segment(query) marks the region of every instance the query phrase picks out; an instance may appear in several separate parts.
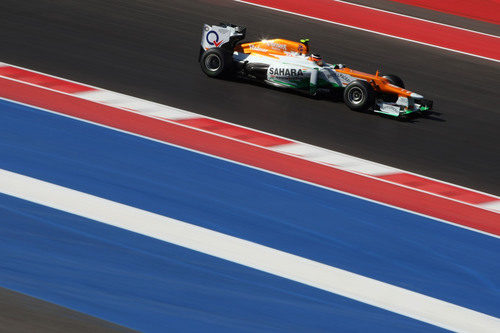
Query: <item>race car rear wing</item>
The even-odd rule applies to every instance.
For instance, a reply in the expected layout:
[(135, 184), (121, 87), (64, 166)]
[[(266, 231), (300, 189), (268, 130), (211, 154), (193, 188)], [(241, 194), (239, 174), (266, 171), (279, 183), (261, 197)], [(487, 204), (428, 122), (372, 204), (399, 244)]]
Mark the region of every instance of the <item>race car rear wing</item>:
[(201, 42), (201, 46), (200, 57), (202, 52), (212, 48), (222, 48), (232, 52), (237, 42), (238, 42), (245, 38), (246, 28), (230, 24), (222, 23), (217, 24), (219, 25), (212, 25), (204, 24), (203, 29)]

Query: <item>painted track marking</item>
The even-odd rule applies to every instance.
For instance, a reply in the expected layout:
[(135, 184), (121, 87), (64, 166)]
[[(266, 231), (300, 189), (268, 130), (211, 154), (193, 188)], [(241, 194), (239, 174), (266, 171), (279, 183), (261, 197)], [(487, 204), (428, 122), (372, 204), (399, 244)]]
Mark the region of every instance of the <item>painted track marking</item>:
[[(108, 107), (106, 103), (126, 104), (128, 96), (105, 91), (106, 101), (96, 101), (99, 105), (81, 98), (78, 93), (71, 94), (11, 78), (0, 77), (4, 95), (10, 95), (11, 99), (26, 102), (30, 105), (47, 107), (60, 113), (121, 129), (126, 131), (190, 148), (272, 172), (364, 198), (421, 214), (425, 216), (431, 216), (436, 220), (467, 228), (490, 235), (500, 235), (500, 215), (489, 207), (483, 207), (476, 204), (498, 200), (497, 197), (454, 186), (455, 192), (462, 192), (483, 199), (464, 204), (460, 201), (434, 193), (428, 193), (418, 188), (382, 180), (386, 176), (375, 177), (349, 170), (345, 173), (341, 172), (342, 168), (330, 165), (331, 159), (324, 163), (318, 163), (314, 156), (284, 155), (276, 149), (281, 145), (273, 147), (263, 146), (235, 138), (228, 137), (205, 129), (183, 125), (179, 118), (175, 121), (153, 118), (148, 113), (160, 111), (167, 118), (173, 109), (177, 118), (182, 110), (149, 102), (159, 111), (143, 109), (139, 111), (126, 108)], [(297, 142), (292, 142), (298, 146), (303, 145), (314, 150), (329, 151)], [(201, 133), (185, 131), (172, 125), (181, 126)], [(404, 189), (418, 192), (423, 194), (412, 194)], [(192, 119), (193, 113), (186, 112), (188, 118)], [(434, 199), (423, 197), (430, 194)], [(68, 109), (67, 105), (73, 105), (73, 109)], [(271, 152), (280, 153), (281, 158)], [(291, 162), (295, 167), (285, 165)], [(348, 173), (359, 177), (352, 178)], [(131, 98), (134, 103), (139, 99)], [(333, 156), (339, 153), (330, 152)], [(418, 179), (425, 181), (424, 176)], [(241, 126), (229, 124), (237, 128)], [(306, 162), (314, 162), (314, 166)]]
[(500, 328), (500, 319), (382, 282), (288, 253), (221, 233), (105, 199), (5, 170), (0, 169), (0, 192), (12, 196), (90, 219), (157, 239), (223, 259), (346, 297), (390, 311), (454, 331), (466, 331), (497, 332)]
[[(88, 100), (167, 121), (173, 121), (186, 126), (251, 144), (268, 148), (280, 152), (369, 177), (374, 177), (386, 182), (462, 202), (479, 206), (494, 211), (500, 211), (496, 208), (500, 201), (500, 197), (417, 174), (330, 150), (239, 125), (153, 102), (65, 79), (16, 66), (11, 65), (0, 62), (0, 77), (4, 77), (54, 91)], [(51, 83), (54, 79), (58, 82), (56, 87)], [(411, 178), (411, 185), (406, 185), (408, 178)], [(419, 183), (422, 187), (416, 187), (414, 183)], [(228, 132), (234, 133), (229, 137)], [(223, 134), (221, 128), (226, 130)], [(67, 87), (62, 83), (67, 82)], [(255, 138), (256, 134), (261, 138)]]
[(428, 9), (445, 13), (496, 24), (500, 24), (500, 1), (496, 0), (476, 0), (472, 2), (469, 0), (438, 0), (440, 1), (432, 0), (391, 0), (393, 1), (409, 5)]
[[(496, 38), (500, 38), (500, 36), (495, 35), (482, 32), (451, 25), (439, 22), (429, 20), (417, 17), (415, 17), (382, 9), (363, 5), (356, 3), (349, 2), (341, 0), (331, 0), (338, 2), (343, 3), (354, 6), (365, 8), (376, 11), (387, 13), (393, 15), (404, 17), (415, 20), (421, 21), (452, 28), (465, 31), (492, 37)], [(396, 1), (398, 0), (391, 0)]]
[[(325, 7), (318, 10), (313, 14), (304, 14), (304, 6), (300, 9), (283, 9), (290, 3), (296, 4), (300, 1), (296, 0), (285, 1), (286, 3), (269, 0), (254, 0), (250, 1), (242, 0), (232, 0), (237, 2), (294, 15), (310, 19), (342, 26), (402, 40), (471, 56), (500, 63), (500, 38), (494, 35), (490, 35), (469, 30), (445, 25), (440, 23), (402, 16), (399, 14), (377, 10), (370, 7), (359, 7), (371, 12), (364, 15), (370, 19), (370, 24), (366, 23), (362, 18), (359, 18), (357, 13), (352, 12), (348, 21), (343, 15), (339, 15), (335, 18), (324, 18), (318, 17), (330, 13), (338, 13), (342, 11), (330, 9), (326, 6), (334, 4), (341, 6), (345, 9), (354, 6), (352, 4), (339, 1), (329, 0), (322, 1)], [(371, 15), (393, 15), (395, 20), (395, 18), (408, 20), (413, 19), (415, 24), (421, 24), (418, 28), (414, 27), (410, 30), (395, 29), (387, 26), (379, 27), (385, 21), (390, 21), (391, 17), (375, 20)], [(429, 30), (429, 34), (423, 34), (421, 30)], [(460, 33), (467, 36), (456, 37)], [(366, 27), (360, 26), (363, 21)], [(410, 22), (405, 22), (405, 25), (410, 25)], [(409, 35), (411, 31), (413, 36)], [(446, 33), (442, 31), (446, 29)]]

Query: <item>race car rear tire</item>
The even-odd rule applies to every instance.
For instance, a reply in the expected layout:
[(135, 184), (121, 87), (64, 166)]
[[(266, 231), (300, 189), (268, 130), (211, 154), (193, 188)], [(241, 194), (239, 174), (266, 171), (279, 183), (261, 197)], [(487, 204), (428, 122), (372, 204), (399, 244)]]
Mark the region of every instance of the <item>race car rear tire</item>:
[(356, 80), (352, 82), (345, 88), (343, 96), (344, 98), (344, 102), (351, 110), (360, 111), (365, 111), (373, 107), (375, 100), (375, 92), (371, 84), (365, 81), (360, 80)]
[(225, 50), (218, 48), (213, 48), (205, 51), (202, 55), (200, 60), (200, 64), (203, 72), (210, 77), (214, 77), (218, 78), (227, 77), (233, 72), (233, 65), (232, 54)]

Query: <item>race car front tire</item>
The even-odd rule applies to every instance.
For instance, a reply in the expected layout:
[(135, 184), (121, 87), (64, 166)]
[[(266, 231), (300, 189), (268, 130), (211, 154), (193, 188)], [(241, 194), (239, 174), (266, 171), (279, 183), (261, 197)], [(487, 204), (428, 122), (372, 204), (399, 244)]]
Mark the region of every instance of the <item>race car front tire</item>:
[(373, 107), (375, 100), (375, 92), (371, 84), (365, 81), (360, 80), (356, 80), (352, 82), (345, 88), (343, 96), (344, 98), (344, 102), (351, 110), (360, 111), (365, 111)]
[(399, 77), (393, 74), (386, 74), (388, 75), (383, 75), (384, 78), (388, 79), (390, 83), (394, 85), (404, 89), (405, 87), (403, 80)]
[[(396, 86), (404, 89), (405, 87), (403, 80), (399, 77), (393, 74), (389, 74), (382, 76), (387, 79), (388, 79), (390, 83)], [(395, 103), (398, 99), (398, 95), (396, 94), (382, 94), (382, 99), (386, 102)]]
[(207, 76), (219, 78), (228, 76), (232, 73), (233, 65), (232, 55), (228, 51), (218, 48), (213, 48), (205, 51), (201, 56), (200, 63), (202, 70)]

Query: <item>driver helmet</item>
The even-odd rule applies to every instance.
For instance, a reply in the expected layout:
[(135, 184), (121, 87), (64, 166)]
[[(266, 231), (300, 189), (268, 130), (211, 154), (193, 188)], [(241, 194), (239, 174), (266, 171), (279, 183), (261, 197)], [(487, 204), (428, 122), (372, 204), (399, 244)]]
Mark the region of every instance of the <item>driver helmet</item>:
[(311, 54), (310, 56), (310, 60), (315, 62), (318, 64), (316, 65), (323, 66), (324, 64), (324, 63), (320, 55), (318, 54)]

